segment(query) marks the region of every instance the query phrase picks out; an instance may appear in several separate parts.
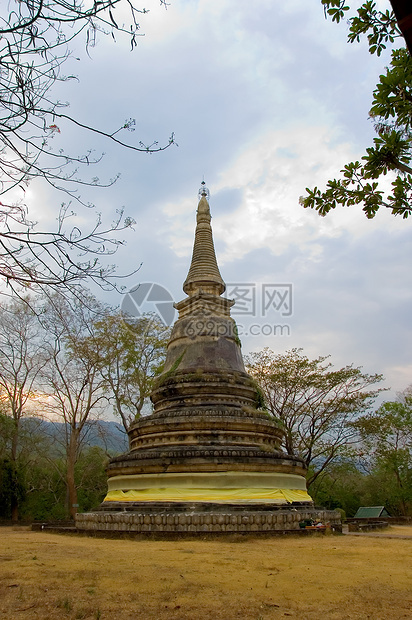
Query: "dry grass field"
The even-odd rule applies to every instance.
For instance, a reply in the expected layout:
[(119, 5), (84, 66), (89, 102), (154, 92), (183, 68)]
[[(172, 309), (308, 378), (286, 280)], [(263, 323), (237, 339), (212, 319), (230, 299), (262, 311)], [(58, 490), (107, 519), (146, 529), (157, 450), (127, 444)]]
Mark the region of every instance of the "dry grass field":
[(0, 617), (9, 620), (32, 619), (50, 620), (61, 619), (75, 620), (88, 619), (100, 620), (153, 619), (193, 620), (238, 619), (268, 620), (289, 617), (301, 620), (348, 619), (397, 620), (412, 617), (412, 539), (401, 539), (402, 534), (412, 535), (412, 528), (398, 527), (386, 531), (400, 538), (339, 536), (329, 536), (222, 539), (150, 540), (99, 539), (80, 536), (33, 532), (20, 528), (2, 527), (0, 531)]

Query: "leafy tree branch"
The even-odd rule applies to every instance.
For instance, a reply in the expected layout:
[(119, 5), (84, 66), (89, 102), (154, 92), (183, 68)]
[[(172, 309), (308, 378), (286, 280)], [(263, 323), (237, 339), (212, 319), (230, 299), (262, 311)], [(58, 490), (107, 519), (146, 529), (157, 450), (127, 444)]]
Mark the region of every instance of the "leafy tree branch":
[[(347, 164), (341, 171), (343, 178), (328, 181), (325, 190), (306, 188), (307, 195), (300, 197), (300, 203), (305, 208), (315, 209), (322, 217), (338, 206), (361, 205), (367, 218), (372, 219), (381, 207), (389, 209), (394, 216), (399, 215), (405, 219), (412, 213), (412, 59), (407, 49), (402, 47), (392, 51), (390, 66), (386, 68), (386, 73), (382, 74), (374, 91), (372, 106), (369, 113), (377, 135), (361, 160)], [(394, 14), (388, 10), (384, 12), (377, 10), (375, 2), (369, 1), (362, 4), (356, 15), (349, 18), (348, 42), (360, 41), (364, 34), (367, 38), (370, 53), (380, 56), (383, 50), (401, 36)], [(350, 9), (349, 5), (342, 0), (322, 0), (326, 16), (337, 22), (341, 21)], [(380, 182), (387, 174), (393, 179), (389, 192)]]

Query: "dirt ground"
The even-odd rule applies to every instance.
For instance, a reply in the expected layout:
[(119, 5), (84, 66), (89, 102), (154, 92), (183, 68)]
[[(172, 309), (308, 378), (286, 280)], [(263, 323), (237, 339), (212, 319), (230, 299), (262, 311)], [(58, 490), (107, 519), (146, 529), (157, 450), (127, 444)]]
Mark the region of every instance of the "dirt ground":
[(264, 620), (292, 617), (300, 620), (349, 619), (397, 620), (412, 617), (412, 539), (401, 538), (405, 534), (412, 535), (412, 527), (395, 527), (385, 531), (400, 538), (315, 535), (310, 537), (245, 538), (166, 540), (114, 540), (30, 531), (21, 528), (1, 527), (0, 532), (0, 619), (82, 620), (170, 619), (177, 620), (247, 619)]
[(374, 530), (363, 532), (362, 535), (376, 536), (389, 537), (412, 537), (412, 526), (407, 526), (403, 525), (399, 526), (395, 525), (381, 530)]

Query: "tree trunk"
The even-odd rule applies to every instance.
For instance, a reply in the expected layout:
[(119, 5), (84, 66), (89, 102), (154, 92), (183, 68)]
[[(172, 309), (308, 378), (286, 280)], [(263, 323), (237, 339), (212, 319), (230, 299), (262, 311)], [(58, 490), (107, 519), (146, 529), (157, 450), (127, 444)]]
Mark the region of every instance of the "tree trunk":
[(75, 467), (77, 459), (79, 436), (78, 429), (72, 427), (71, 431), (69, 443), (67, 447), (67, 471), (66, 478), (68, 494), (68, 510), (70, 518), (74, 520), (75, 516), (78, 511), (78, 505), (77, 490), (75, 482)]
[(13, 494), (11, 498), (11, 515), (12, 523), (15, 524), (18, 522), (19, 511), (18, 500), (15, 494)]
[(394, 467), (394, 471), (395, 475), (401, 495), (400, 501), (401, 503), (402, 516), (407, 516), (408, 512), (407, 507), (408, 509), (407, 504), (405, 500), (404, 491), (404, 486), (397, 466), (395, 463)]
[(18, 476), (17, 475), (17, 459), (18, 441), (19, 425), (17, 420), (14, 420), (15, 426), (12, 438), (11, 451), (11, 461), (13, 469), (12, 477), (13, 477), (11, 492), (11, 518), (13, 524), (18, 522), (19, 510)]

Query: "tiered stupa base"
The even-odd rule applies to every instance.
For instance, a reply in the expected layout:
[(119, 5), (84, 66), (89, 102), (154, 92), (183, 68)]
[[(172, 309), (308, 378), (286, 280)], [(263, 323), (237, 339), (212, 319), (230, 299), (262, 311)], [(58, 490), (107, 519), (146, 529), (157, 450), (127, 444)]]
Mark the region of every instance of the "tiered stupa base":
[[(131, 452), (112, 459), (108, 469), (108, 492), (104, 501), (98, 509), (90, 513), (77, 515), (76, 524), (79, 529), (92, 533), (126, 533), (155, 535), (207, 533), (265, 533), (302, 532), (300, 525), (303, 521), (320, 521), (335, 530), (340, 530), (340, 513), (315, 508), (306, 488), (304, 461), (279, 450), (279, 443), (282, 431), (265, 413), (249, 407), (210, 404), (193, 406), (179, 410), (162, 410), (138, 421), (130, 428)], [(180, 395), (184, 385), (188, 383), (186, 373), (176, 373), (160, 383), (159, 392), (172, 391), (172, 386)], [(198, 376), (196, 394), (202, 394), (202, 383), (210, 386), (210, 374), (204, 373), (203, 377)], [(245, 383), (252, 381), (247, 375), (239, 374), (236, 379)], [(222, 380), (221, 393), (227, 383)], [(215, 384), (214, 399), (219, 391)]]
[(242, 505), (236, 504), (192, 503), (162, 503), (155, 502), (123, 503), (109, 502), (95, 511), (77, 515), (76, 522), (77, 528), (91, 534), (138, 534), (162, 536), (172, 535), (211, 534), (276, 534), (309, 532), (299, 526), (305, 521), (319, 521), (324, 524), (329, 524), (331, 531), (341, 531), (341, 521), (340, 514), (334, 511), (319, 509), (307, 505), (291, 504), (282, 506), (271, 504), (254, 504)]

